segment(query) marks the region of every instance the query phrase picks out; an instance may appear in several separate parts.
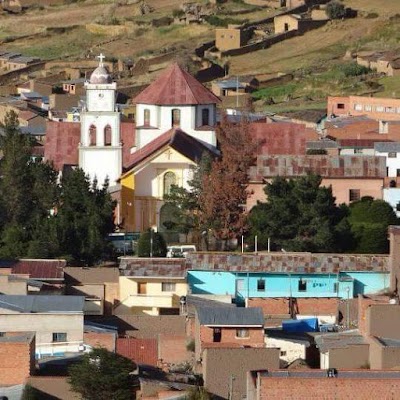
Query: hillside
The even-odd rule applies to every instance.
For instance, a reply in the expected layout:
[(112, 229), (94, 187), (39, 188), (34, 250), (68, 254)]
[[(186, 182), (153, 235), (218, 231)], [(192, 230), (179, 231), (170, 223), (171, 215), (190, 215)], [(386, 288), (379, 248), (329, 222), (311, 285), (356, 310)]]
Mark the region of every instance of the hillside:
[[(324, 108), (327, 95), (375, 93), (373, 95), (400, 96), (399, 78), (382, 78), (371, 72), (366, 74), (354, 71), (351, 61), (344, 61), (343, 56), (349, 51), (393, 49), (400, 48), (400, 5), (398, 0), (385, 0), (383, 9), (381, 0), (345, 0), (345, 5), (358, 11), (358, 16), (352, 19), (332, 21), (320, 28), (274, 45), (269, 48), (240, 56), (228, 57), (220, 62), (229, 62), (231, 75), (293, 73), (294, 79), (282, 86), (265, 89), (255, 94), (257, 108), (272, 111), (284, 111), (308, 108)], [(139, 5), (121, 1), (117, 7), (111, 0), (70, 0), (68, 4), (57, 6), (40, 6), (18, 15), (11, 15), (4, 13), (0, 16), (0, 38), (3, 42), (2, 50), (19, 51), (26, 55), (38, 56), (44, 59), (78, 59), (90, 57), (103, 50), (108, 57), (137, 59), (141, 57), (171, 51), (177, 54), (193, 54), (194, 48), (202, 43), (213, 39), (215, 26), (204, 24), (152, 26), (159, 18), (171, 17), (182, 4), (182, 0), (147, 0), (147, 4), (153, 11), (140, 16)], [(247, 5), (240, 0), (229, 0), (218, 13), (219, 18), (227, 22), (253, 21), (275, 15), (275, 10)], [(201, 3), (206, 10), (211, 7), (206, 0)]]

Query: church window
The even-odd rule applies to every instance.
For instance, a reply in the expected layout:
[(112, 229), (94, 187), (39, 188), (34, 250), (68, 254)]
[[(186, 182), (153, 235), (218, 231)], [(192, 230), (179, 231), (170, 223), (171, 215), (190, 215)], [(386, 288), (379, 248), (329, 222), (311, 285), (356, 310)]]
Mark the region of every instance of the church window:
[(107, 146), (111, 146), (112, 142), (112, 132), (111, 127), (110, 125), (106, 125), (106, 127), (104, 129), (104, 145)]
[(96, 126), (92, 125), (89, 128), (89, 145), (92, 146), (96, 146), (96, 137), (97, 131)]
[(176, 183), (176, 177), (175, 173), (171, 172), (166, 172), (164, 175), (164, 192), (163, 190), (164, 195), (166, 195), (170, 194), (171, 189), (172, 185), (175, 185)]
[(173, 127), (177, 127), (180, 126), (180, 110), (178, 109), (173, 109), (172, 112), (172, 125)]
[(202, 109), (202, 126), (208, 125), (210, 124), (209, 121), (209, 109)]
[(148, 109), (144, 109), (144, 126), (150, 126), (150, 110)]

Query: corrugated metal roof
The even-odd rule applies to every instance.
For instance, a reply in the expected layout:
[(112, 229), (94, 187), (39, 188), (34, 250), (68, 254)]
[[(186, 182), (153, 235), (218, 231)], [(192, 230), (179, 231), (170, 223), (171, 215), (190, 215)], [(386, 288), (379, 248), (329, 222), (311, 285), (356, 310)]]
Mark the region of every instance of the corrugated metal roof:
[(375, 151), (382, 152), (382, 153), (395, 152), (400, 152), (400, 142), (376, 142), (374, 145), (374, 147)]
[(81, 296), (70, 296), (56, 295), (52, 296), (38, 295), (30, 295), (26, 296), (22, 295), (0, 295), (0, 308), (7, 309), (23, 313), (38, 313), (45, 312), (43, 313), (83, 312), (85, 297)]
[(25, 259), (21, 259), (16, 262), (12, 267), (12, 272), (15, 274), (29, 274), (30, 278), (47, 280), (52, 279), (61, 280), (64, 278), (64, 274), (63, 269), (66, 265), (66, 260), (41, 260)]
[(264, 326), (264, 317), (261, 308), (240, 308), (218, 307), (199, 307), (197, 310), (197, 315), (201, 325), (212, 326)]

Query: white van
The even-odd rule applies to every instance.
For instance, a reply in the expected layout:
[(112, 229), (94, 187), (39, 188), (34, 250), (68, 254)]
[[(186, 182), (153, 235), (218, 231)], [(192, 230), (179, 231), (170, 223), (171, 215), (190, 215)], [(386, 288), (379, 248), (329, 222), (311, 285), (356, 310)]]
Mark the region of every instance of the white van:
[(167, 253), (166, 257), (171, 258), (181, 258), (185, 257), (191, 252), (195, 252), (196, 250), (196, 246), (194, 245), (174, 245), (172, 246), (168, 246), (167, 249)]

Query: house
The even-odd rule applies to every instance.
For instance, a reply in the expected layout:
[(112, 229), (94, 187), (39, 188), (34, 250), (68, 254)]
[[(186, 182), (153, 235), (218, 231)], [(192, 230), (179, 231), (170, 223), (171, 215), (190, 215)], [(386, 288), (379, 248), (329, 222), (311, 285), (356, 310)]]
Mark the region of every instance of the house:
[(85, 95), (84, 82), (85, 84), (85, 78), (78, 78), (76, 79), (72, 79), (64, 81), (62, 81), (62, 87), (64, 92), (73, 95)]
[(344, 116), (366, 116), (372, 119), (384, 122), (391, 121), (396, 121), (400, 120), (400, 99), (392, 98), (379, 98), (359, 96), (337, 97), (329, 96), (327, 106), (327, 115)]
[(65, 288), (65, 295), (85, 296), (85, 315), (107, 315), (112, 314), (112, 310), (115, 303), (119, 298), (119, 268), (107, 267), (87, 268), (71, 267), (64, 268)]
[(227, 28), (217, 28), (215, 31), (215, 44), (216, 48), (220, 51), (225, 51), (233, 49), (237, 49), (245, 45), (248, 38), (245, 32), (241, 26), (229, 24)]
[(79, 296), (59, 296), (31, 295), (27, 296), (15, 295), (0, 295), (0, 323), (1, 329), (5, 332), (9, 331), (20, 332), (26, 331), (27, 327), (36, 334), (36, 357), (41, 357), (47, 355), (65, 354), (67, 352), (80, 352), (83, 348), (83, 314), (85, 297)]
[(265, 347), (264, 340), (264, 318), (261, 309), (257, 308), (242, 308), (220, 307), (199, 307), (196, 309), (195, 330), (195, 344), (196, 360), (201, 361), (204, 348), (233, 347), (243, 347), (241, 346), (261, 348)]
[(279, 358), (280, 350), (277, 348), (250, 348), (246, 347), (234, 348), (220, 346), (216, 348), (206, 348), (203, 353), (202, 368), (205, 389), (210, 393), (220, 398), (225, 399), (240, 400), (246, 397), (246, 379), (247, 371), (257, 368), (264, 370), (274, 369), (279, 368)]
[(265, 195), (263, 188), (266, 182), (270, 182), (274, 177), (281, 176), (288, 178), (294, 178), (306, 175), (311, 172), (322, 177), (322, 186), (331, 187), (333, 194), (338, 204), (343, 203), (349, 204), (360, 199), (364, 196), (370, 196), (377, 199), (383, 199), (382, 189), (386, 175), (386, 162), (384, 157), (372, 156), (361, 156), (357, 157), (347, 156), (309, 155), (291, 155), (271, 156), (257, 156), (257, 165), (250, 168), (250, 182), (248, 189), (252, 191), (252, 195), (247, 200), (247, 209), (249, 210), (259, 201), (265, 201)]
[[(11, 386), (14, 385), (25, 384), (26, 381), (30, 376), (35, 374), (35, 332), (11, 332), (2, 332), (0, 339), (0, 357), (1, 361), (0, 366), (0, 386)], [(0, 388), (0, 397), (2, 394), (2, 389)]]
[(284, 14), (282, 15), (278, 15), (274, 17), (274, 30), (275, 34), (282, 34), (289, 31), (298, 31), (299, 33), (303, 33), (309, 30), (316, 28), (325, 24), (328, 19), (312, 19), (306, 15), (300, 14)]
[(306, 333), (290, 332), (286, 332), (279, 328), (274, 328), (270, 329), (266, 329), (265, 343), (267, 348), (279, 348), (280, 367), (282, 368), (298, 359), (305, 360), (306, 358), (306, 352), (310, 344), (310, 340)]
[[(144, 314), (153, 315), (163, 315), (180, 314), (181, 298), (187, 294), (187, 286), (186, 279), (183, 268), (179, 268), (184, 263), (184, 259), (155, 259), (149, 259), (150, 262), (145, 263), (143, 259), (131, 259), (128, 266), (124, 266), (121, 270), (121, 275), (119, 281), (120, 292), (119, 302), (114, 311), (115, 314), (133, 314), (140, 315)], [(169, 267), (178, 265), (178, 270), (175, 271)]]
[(253, 76), (236, 76), (238, 77), (225, 78), (212, 82), (212, 90), (215, 95), (219, 97), (234, 96), (243, 95), (247, 93), (250, 93), (258, 88), (260, 82)]
[(398, 392), (400, 388), (400, 371), (375, 371), (355, 369), (351, 370), (307, 370), (303, 371), (273, 370), (267, 370), (252, 371), (247, 373), (247, 400), (276, 399), (302, 399), (309, 398), (311, 392), (314, 398), (322, 398), (328, 400), (343, 400), (352, 398), (363, 399), (369, 399), (377, 394), (379, 398), (393, 398), (393, 394)]

